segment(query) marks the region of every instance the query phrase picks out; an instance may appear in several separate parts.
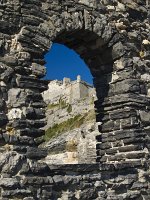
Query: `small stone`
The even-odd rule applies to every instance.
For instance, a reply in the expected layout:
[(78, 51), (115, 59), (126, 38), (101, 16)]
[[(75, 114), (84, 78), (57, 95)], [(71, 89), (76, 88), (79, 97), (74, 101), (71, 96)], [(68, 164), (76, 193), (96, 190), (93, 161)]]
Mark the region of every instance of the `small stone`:
[(142, 44), (145, 45), (150, 45), (150, 41), (145, 39), (145, 40), (142, 41)]
[(115, 68), (119, 70), (120, 69), (124, 69), (125, 66), (124, 65), (122, 60), (120, 59), (121, 60), (117, 60), (114, 62), (114, 66), (117, 67)]
[(125, 12), (126, 10), (125, 5), (119, 2), (118, 3), (118, 4), (116, 8), (116, 11), (119, 12)]
[(120, 31), (121, 30), (125, 30), (127, 28), (126, 24), (125, 26), (123, 22), (116, 22), (115, 24), (117, 29)]
[(107, 8), (109, 11), (114, 11), (115, 9), (115, 7), (110, 5), (108, 5)]
[(6, 83), (4, 81), (0, 81), (0, 86), (5, 87), (6, 87)]
[(14, 108), (10, 110), (8, 114), (9, 115), (7, 115), (9, 120), (16, 119), (21, 119), (23, 115), (23, 111), (21, 109), (17, 108)]
[(31, 69), (34, 75), (38, 77), (42, 77), (46, 74), (46, 70), (45, 66), (40, 65), (35, 63), (32, 63)]

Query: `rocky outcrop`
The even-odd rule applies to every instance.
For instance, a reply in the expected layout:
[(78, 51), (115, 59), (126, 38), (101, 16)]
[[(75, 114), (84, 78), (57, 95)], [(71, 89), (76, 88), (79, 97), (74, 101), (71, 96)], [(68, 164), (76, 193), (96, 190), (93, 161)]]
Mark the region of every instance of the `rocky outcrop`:
[(86, 124), (82, 124), (80, 128), (73, 129), (68, 132), (63, 133), (59, 136), (52, 138), (47, 142), (43, 145), (47, 148), (48, 152), (48, 156), (47, 156), (44, 161), (48, 164), (76, 164), (89, 163), (87, 164), (95, 163), (96, 161), (96, 139), (95, 139), (99, 132), (96, 126), (96, 123), (90, 121)]

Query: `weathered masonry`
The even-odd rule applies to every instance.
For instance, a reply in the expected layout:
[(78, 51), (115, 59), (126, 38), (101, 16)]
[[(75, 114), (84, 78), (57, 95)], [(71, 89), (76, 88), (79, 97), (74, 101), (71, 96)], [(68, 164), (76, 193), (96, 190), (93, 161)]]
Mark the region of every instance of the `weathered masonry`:
[[(15, 199), (22, 200), (53, 200), (58, 199), (71, 200), (75, 199), (88, 200), (96, 199), (119, 200), (130, 199), (139, 200), (150, 199), (149, 167), (150, 147), (150, 23), (149, 0), (70, 0), (66, 1), (58, 0), (0, 0), (0, 123), (0, 195), (1, 200), (10, 200)], [(102, 123), (99, 127), (100, 134), (97, 138), (97, 164), (84, 165), (47, 166), (42, 160), (46, 155), (46, 150), (38, 148), (39, 144), (43, 141), (42, 137), (44, 133), (41, 128), (45, 125), (44, 103), (41, 94), (47, 87), (46, 82), (40, 79), (45, 75), (44, 56), (53, 42), (63, 43), (68, 47), (74, 49), (88, 65), (92, 73), (98, 99), (95, 103), (97, 115), (97, 121)]]

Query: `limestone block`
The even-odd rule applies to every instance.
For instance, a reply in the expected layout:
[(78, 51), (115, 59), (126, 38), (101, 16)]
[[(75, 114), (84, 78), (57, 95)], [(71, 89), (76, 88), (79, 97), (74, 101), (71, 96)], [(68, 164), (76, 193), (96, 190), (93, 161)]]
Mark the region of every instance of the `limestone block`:
[(142, 80), (149, 82), (150, 80), (150, 75), (148, 74), (142, 74), (141, 77)]
[(114, 11), (115, 10), (115, 6), (108, 5), (107, 8), (109, 11)]
[(23, 111), (21, 109), (17, 108), (14, 108), (10, 110), (7, 115), (9, 120), (17, 119), (21, 119), (23, 116)]
[(8, 93), (8, 104), (11, 106), (15, 107), (16, 104), (16, 108), (18, 106), (22, 106), (20, 105), (25, 104), (26, 98), (24, 90), (22, 90), (19, 88), (13, 88), (9, 90)]
[(3, 173), (6, 174), (10, 174), (12, 177), (12, 174), (14, 174), (16, 170), (20, 165), (24, 159), (24, 156), (19, 154), (15, 152), (10, 152), (10, 154), (9, 158), (7, 162), (3, 167), (2, 171), (2, 175)]
[(116, 73), (112, 73), (112, 75), (108, 76), (108, 83), (112, 83), (117, 81), (119, 78), (119, 77)]
[[(31, 191), (28, 189), (20, 189), (19, 191), (17, 187), (16, 189), (10, 190), (6, 191), (8, 192), (3, 192), (3, 197), (7, 198), (8, 196), (8, 198), (16, 196), (19, 196), (20, 194), (20, 193), (25, 196), (31, 195)], [(31, 199), (27, 197), (28, 199), (29, 200)], [(31, 200), (33, 200), (32, 197)]]
[(41, 92), (45, 91), (47, 88), (47, 82), (43, 80), (40, 80), (32, 76), (33, 77), (29, 76), (26, 76), (18, 75), (16, 79), (17, 86), (20, 88), (24, 88), (31, 89), (29, 88), (33, 89), (37, 89)]
[(46, 68), (44, 66), (34, 63), (32, 63), (31, 69), (34, 75), (38, 77), (43, 77), (46, 73)]
[(85, 29), (92, 29), (90, 28), (91, 26), (92, 21), (90, 20), (92, 20), (90, 15), (88, 11), (84, 10), (84, 17)]
[(150, 45), (150, 41), (145, 39), (145, 40), (142, 41), (142, 44), (146, 45)]
[(125, 66), (124, 65), (122, 60), (120, 58), (118, 61), (117, 59), (114, 63), (114, 65), (118, 71), (119, 70), (124, 69)]
[(5, 87), (6, 87), (6, 83), (4, 81), (0, 81), (0, 86)]
[(10, 159), (11, 154), (7, 152), (3, 153), (5, 152), (1, 153), (0, 151), (0, 169), (2, 169), (4, 165), (8, 163), (9, 157)]
[(76, 164), (78, 163), (78, 159), (77, 154), (76, 152), (65, 152), (63, 153), (51, 154), (46, 157), (44, 161), (48, 164), (61, 164), (59, 165), (66, 164)]
[(122, 3), (118, 2), (118, 4), (116, 8), (116, 11), (119, 12), (125, 12), (126, 10), (125, 5)]
[(117, 43), (113, 46), (112, 55), (113, 60), (115, 60), (119, 58), (124, 55), (125, 51), (123, 44), (120, 42)]
[(0, 186), (3, 187), (14, 189), (18, 187), (19, 185), (19, 183), (16, 178), (1, 178), (0, 181)]
[[(9, 141), (9, 134), (3, 133), (2, 135), (5, 142), (8, 143)], [(8, 147), (8, 149), (9, 149), (9, 148)]]
[(140, 86), (138, 80), (134, 79), (133, 80), (131, 79), (127, 79), (129, 80), (125, 80), (121, 82), (123, 84), (121, 84), (118, 82), (117, 81), (114, 85), (114, 91), (112, 91), (116, 94), (122, 93), (126, 93), (130, 91), (135, 92), (140, 92)]
[(95, 32), (101, 37), (104, 27), (107, 23), (106, 18), (101, 18), (103, 19), (97, 18), (96, 17), (95, 22), (93, 26), (93, 28), (94, 32)]
[(5, 57), (4, 57), (1, 59), (0, 60), (2, 60), (5, 64), (9, 66), (13, 66), (17, 65), (17, 59), (13, 56), (7, 56)]
[(34, 138), (43, 136), (45, 133), (45, 131), (41, 129), (31, 128), (33, 129), (25, 127), (24, 129), (18, 130), (17, 129), (17, 133), (21, 135), (21, 136), (25, 136), (34, 137)]
[(145, 111), (140, 111), (140, 117), (143, 124), (148, 125), (150, 124), (150, 113)]
[(47, 150), (42, 148), (40, 148), (28, 147), (27, 149), (27, 153), (26, 154), (27, 158), (34, 159), (38, 159), (43, 158), (47, 156)]

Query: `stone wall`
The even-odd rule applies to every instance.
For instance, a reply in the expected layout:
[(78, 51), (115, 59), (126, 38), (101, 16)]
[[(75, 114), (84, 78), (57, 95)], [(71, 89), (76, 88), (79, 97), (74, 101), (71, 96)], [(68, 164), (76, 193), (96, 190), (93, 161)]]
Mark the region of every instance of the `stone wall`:
[[(0, 0), (0, 7), (0, 119), (0, 168), (1, 172), (0, 189), (0, 195), (2, 200), (11, 199), (76, 199), (149, 199), (150, 195), (149, 178), (149, 155), (150, 147), (149, 143), (150, 139), (149, 128), (150, 124), (149, 107), (149, 90), (150, 85), (149, 76), (150, 41), (149, 34), (150, 30), (149, 19), (149, 1), (133, 0), (116, 0), (84, 1), (76, 0), (64, 1), (58, 0), (54, 1), (48, 0)], [(98, 99), (95, 103), (97, 111), (97, 121), (101, 123), (98, 130), (101, 132), (97, 138), (97, 162), (101, 162), (95, 170), (93, 164), (90, 170), (87, 164), (84, 169), (80, 166), (58, 166), (52, 170), (50, 166), (40, 163), (40, 160), (46, 156), (46, 150), (38, 148), (39, 144), (43, 141), (42, 137), (44, 133), (41, 128), (45, 126), (44, 111), (45, 104), (40, 93), (47, 89), (47, 82), (40, 79), (45, 75), (44, 56), (53, 42), (57, 42), (65, 45), (75, 50), (84, 60), (89, 67), (93, 76)]]
[[(43, 163), (37, 163), (33, 161), (28, 165), (24, 164), (22, 169), (20, 172), (23, 181), (20, 181), (19, 177), (10, 178), (8, 177), (3, 178), (0, 183), (2, 188), (2, 200), (7, 199), (17, 199), (32, 200), (36, 199), (49, 200), (65, 200), (69, 199), (92, 200), (90, 199), (103, 200), (107, 199), (110, 200), (131, 200), (129, 199), (136, 200), (141, 199), (141, 197), (144, 199), (149, 199), (149, 189), (148, 182), (145, 181), (146, 174), (143, 173), (144, 166), (141, 168), (138, 162), (136, 162), (132, 165), (128, 162), (124, 162), (120, 165), (121, 164), (110, 164), (108, 165), (102, 164), (70, 165), (52, 165), (48, 166)], [(140, 173), (136, 169), (140, 170)], [(140, 174), (140, 176), (138, 176), (138, 172)]]

